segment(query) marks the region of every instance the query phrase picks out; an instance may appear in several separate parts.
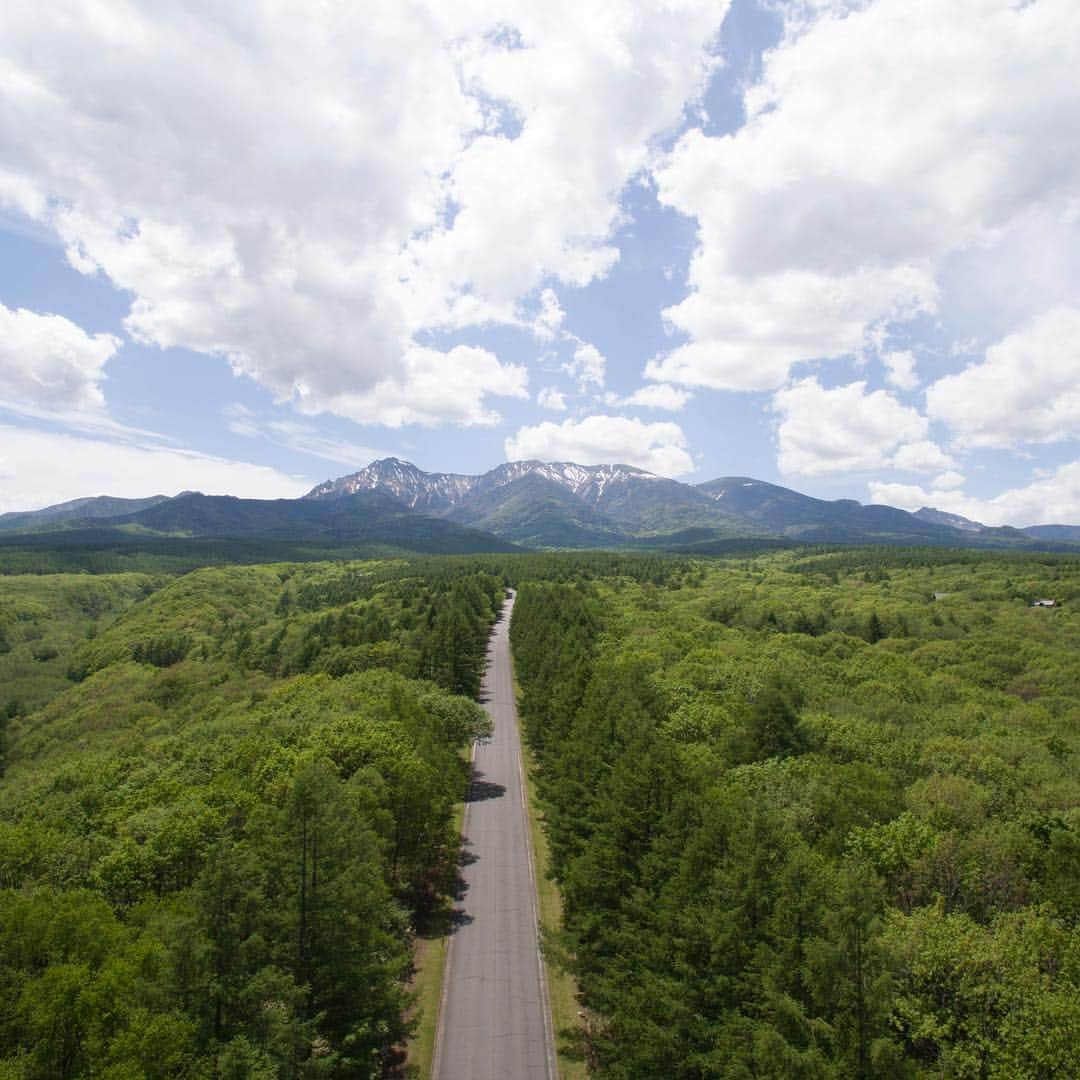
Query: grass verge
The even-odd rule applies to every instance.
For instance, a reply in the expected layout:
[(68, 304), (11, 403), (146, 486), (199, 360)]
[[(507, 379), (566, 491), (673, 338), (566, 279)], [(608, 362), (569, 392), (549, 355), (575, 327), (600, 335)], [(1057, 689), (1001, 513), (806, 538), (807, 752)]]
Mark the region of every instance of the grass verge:
[[(428, 925), (417, 933), (414, 963), (416, 970), (411, 987), (416, 996), (414, 1012), (418, 1019), (417, 1027), (406, 1048), (406, 1076), (420, 1080), (431, 1080), (434, 1052), (453, 905), (451, 897), (440, 911), (433, 915)], [(463, 800), (455, 807), (454, 832), (461, 837), (465, 805)]]
[[(586, 1080), (588, 1074), (583, 1051), (583, 1030), (580, 1017), (576, 982), (571, 974), (545, 954), (544, 959), (556, 1046), (559, 1080)], [(523, 740), (522, 747), (530, 830), (532, 842), (542, 938), (547, 939), (561, 929), (562, 903), (557, 884), (549, 875), (550, 859), (548, 841), (543, 822), (543, 814), (537, 799), (534, 778), (536, 763), (531, 751)]]

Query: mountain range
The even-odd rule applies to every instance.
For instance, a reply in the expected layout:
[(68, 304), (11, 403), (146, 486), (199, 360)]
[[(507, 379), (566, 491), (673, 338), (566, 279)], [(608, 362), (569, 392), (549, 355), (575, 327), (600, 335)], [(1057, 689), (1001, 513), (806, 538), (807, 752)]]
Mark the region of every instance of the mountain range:
[(1045, 525), (1022, 529), (992, 527), (928, 507), (912, 513), (885, 505), (864, 505), (849, 499), (826, 501), (750, 477), (725, 477), (692, 486), (627, 465), (584, 465), (535, 461), (508, 462), (480, 475), (425, 472), (409, 462), (392, 457), (375, 461), (357, 472), (320, 484), (300, 499), (259, 500), (191, 493), (131, 500), (103, 497), (81, 499), (36, 511), (0, 515), (0, 532), (10, 536), (92, 528), (158, 535), (279, 540), (320, 544), (375, 544), (421, 551), (506, 551), (518, 548), (659, 548), (706, 553), (743, 539), (793, 543), (887, 543), (924, 545), (1072, 549), (1080, 546), (1080, 526)]
[(1031, 548), (1049, 540), (1063, 545), (1080, 542), (1080, 526), (1057, 525), (1020, 529), (989, 526), (927, 507), (913, 513), (883, 505), (864, 505), (849, 499), (821, 500), (778, 485), (746, 477), (727, 477), (693, 485), (667, 479), (628, 465), (585, 465), (534, 461), (510, 462), (481, 475), (428, 473), (399, 458), (385, 458), (354, 473), (318, 485), (304, 498), (320, 501), (367, 491), (389, 493), (409, 508), (489, 531), (527, 547), (672, 546), (680, 549), (738, 538), (784, 539), (804, 543), (892, 543)]

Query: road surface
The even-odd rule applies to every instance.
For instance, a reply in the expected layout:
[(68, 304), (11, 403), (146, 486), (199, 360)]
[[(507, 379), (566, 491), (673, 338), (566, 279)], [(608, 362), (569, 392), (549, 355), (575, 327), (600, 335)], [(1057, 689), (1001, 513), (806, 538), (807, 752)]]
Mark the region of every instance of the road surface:
[(490, 639), (481, 698), (495, 725), (492, 739), (476, 746), (473, 773), (464, 817), (461, 882), (447, 957), (433, 1068), (434, 1080), (555, 1080), (556, 1074), (546, 984), (539, 950), (536, 892), (524, 791), (520, 741), (512, 679), (508, 630), (513, 601), (512, 592)]

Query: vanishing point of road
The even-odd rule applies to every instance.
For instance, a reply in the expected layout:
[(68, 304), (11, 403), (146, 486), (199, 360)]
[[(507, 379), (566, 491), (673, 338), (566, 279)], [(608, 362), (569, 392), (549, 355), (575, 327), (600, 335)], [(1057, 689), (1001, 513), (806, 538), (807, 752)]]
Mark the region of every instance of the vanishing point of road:
[(539, 947), (537, 902), (509, 644), (509, 622), (515, 596), (511, 593), (491, 636), (481, 695), (495, 726), (491, 740), (477, 745), (463, 825), (462, 883), (455, 913), (455, 927), (449, 942), (433, 1067), (434, 1080), (557, 1080), (545, 976)]

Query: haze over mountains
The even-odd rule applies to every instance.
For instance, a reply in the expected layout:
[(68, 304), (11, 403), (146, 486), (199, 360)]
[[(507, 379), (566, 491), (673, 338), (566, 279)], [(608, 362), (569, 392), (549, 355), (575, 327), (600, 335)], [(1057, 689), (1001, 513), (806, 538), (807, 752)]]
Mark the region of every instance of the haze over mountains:
[(927, 507), (913, 514), (893, 507), (817, 499), (781, 486), (747, 477), (724, 477), (696, 485), (681, 483), (623, 464), (583, 466), (569, 462), (511, 461), (480, 475), (425, 472), (409, 462), (393, 457), (375, 461), (357, 472), (318, 485), (301, 499), (259, 500), (185, 492), (172, 498), (158, 495), (143, 499), (87, 498), (41, 510), (0, 516), (0, 530), (13, 541), (21, 534), (92, 528), (158, 535), (283, 540), (321, 544), (370, 543), (423, 551), (507, 551), (516, 546), (570, 548), (638, 547), (707, 552), (741, 539), (807, 543), (884, 543), (1036, 548), (1080, 546), (1080, 526), (1046, 525), (1023, 529), (990, 527)]

